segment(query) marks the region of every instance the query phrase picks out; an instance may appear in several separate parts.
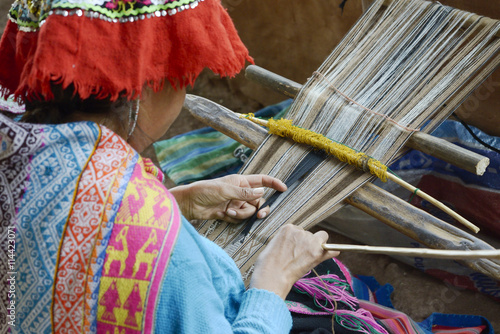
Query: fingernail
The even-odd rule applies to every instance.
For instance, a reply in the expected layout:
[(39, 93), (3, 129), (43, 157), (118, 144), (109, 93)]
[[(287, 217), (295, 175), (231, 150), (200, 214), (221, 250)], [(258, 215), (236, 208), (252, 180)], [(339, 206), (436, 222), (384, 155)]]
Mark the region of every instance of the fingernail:
[(265, 188), (263, 187), (259, 188), (257, 188), (253, 189), (253, 194), (256, 195), (263, 195), (265, 190)]
[(259, 212), (259, 214), (258, 215), (260, 219), (262, 219), (266, 217), (267, 215), (268, 214), (264, 211), (265, 212)]
[(232, 216), (230, 217), (235, 217), (237, 214), (235, 210), (229, 209), (227, 211), (227, 215)]

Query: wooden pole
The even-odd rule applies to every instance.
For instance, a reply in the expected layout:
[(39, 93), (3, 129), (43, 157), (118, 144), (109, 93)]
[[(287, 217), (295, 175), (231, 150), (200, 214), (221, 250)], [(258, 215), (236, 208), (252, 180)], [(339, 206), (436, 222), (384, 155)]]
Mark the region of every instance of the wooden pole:
[(431, 196), (419, 189), (408, 183), (402, 179), (394, 175), (387, 171), (387, 178), (408, 190), (412, 192), (416, 195), (426, 200), (455, 219), (463, 225), (467, 227), (476, 233), (479, 233), (479, 228), (463, 217), (455, 212), (445, 205)]
[[(386, 178), (412, 192), (416, 195), (426, 200), (452, 217), (462, 224), (470, 229), (476, 233), (479, 233), (479, 228), (463, 217), (436, 199), (426, 193), (403, 180), (395, 175), (385, 171)], [(268, 127), (268, 121), (257, 118), (251, 116), (235, 113), (239, 118), (246, 118), (255, 123), (263, 126)]]
[[(343, 201), (363, 211), (405, 235), (431, 248), (461, 250), (465, 249), (480, 250), (490, 250), (495, 249), (482, 240), (411, 205), (405, 201), (370, 183), (366, 183)], [(195, 118), (252, 149), (256, 149), (264, 141), (268, 134), (264, 128), (246, 119), (241, 119), (232, 111), (204, 98), (188, 94), (184, 104), (184, 109), (191, 113)], [(493, 278), (500, 280), (500, 260), (479, 260), (460, 260), (463, 264), (472, 269)]]
[[(490, 162), (488, 158), (451, 143), (443, 139), (434, 137), (428, 134), (420, 132), (416, 132), (411, 135), (405, 146), (415, 149), (450, 163), (458, 167), (478, 175), (483, 175)], [(293, 99), (297, 95), (302, 87), (299, 83), (290, 80), (256, 65), (251, 65), (246, 68), (245, 74), (247, 78)]]
[(406, 256), (429, 258), (452, 259), (452, 260), (467, 259), (496, 258), (500, 258), (500, 250), (443, 250), (420, 248), (390, 247), (344, 244), (322, 244), (323, 249), (333, 251), (346, 251), (360, 253)]

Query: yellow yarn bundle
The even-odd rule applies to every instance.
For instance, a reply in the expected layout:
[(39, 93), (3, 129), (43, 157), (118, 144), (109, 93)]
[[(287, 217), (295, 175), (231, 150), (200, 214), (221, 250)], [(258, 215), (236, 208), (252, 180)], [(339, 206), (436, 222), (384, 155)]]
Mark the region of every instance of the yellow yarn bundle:
[(306, 144), (318, 149), (324, 150), (327, 154), (335, 156), (340, 161), (353, 165), (359, 169), (372, 174), (376, 176), (384, 182), (387, 182), (387, 167), (379, 161), (370, 157), (364, 153), (355, 151), (355, 150), (339, 143), (333, 141), (322, 135), (312, 131), (292, 125), (292, 120), (282, 119), (278, 120), (270, 119), (266, 125), (269, 129), (269, 133), (292, 139), (294, 142)]

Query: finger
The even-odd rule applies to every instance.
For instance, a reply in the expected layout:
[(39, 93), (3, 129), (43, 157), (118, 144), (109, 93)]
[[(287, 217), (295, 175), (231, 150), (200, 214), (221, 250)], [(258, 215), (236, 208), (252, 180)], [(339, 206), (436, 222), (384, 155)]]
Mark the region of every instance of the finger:
[(268, 206), (266, 206), (266, 207), (259, 210), (257, 214), (257, 218), (262, 219), (264, 219), (268, 215), (270, 211), (270, 207)]
[(338, 251), (326, 251), (325, 249), (324, 254), (320, 262), (320, 263), (326, 260), (336, 257), (340, 255), (340, 252)]
[(260, 207), (267, 201), (263, 198), (259, 198), (253, 201), (248, 201), (244, 203), (247, 203), (254, 206), (257, 209), (265, 209)]
[(259, 198), (254, 200), (243, 202), (242, 202), (240, 206), (244, 204), (249, 204), (253, 206), (258, 210), (263, 203), (264, 205), (265, 199), (261, 197), (262, 198)]
[[(225, 212), (231, 216), (236, 217), (240, 219), (246, 219), (252, 216), (258, 209), (257, 218), (262, 219), (268, 215), (271, 207), (267, 206), (258, 210), (265, 201), (263, 198), (261, 198), (254, 201), (248, 201), (248, 202), (232, 200), (229, 204)], [(238, 216), (233, 215), (236, 212), (238, 212)]]
[(326, 231), (322, 230), (315, 232), (314, 235), (317, 238), (321, 241), (321, 244), (326, 243), (328, 241), (329, 237), (328, 233)]
[(256, 174), (252, 175), (244, 175), (251, 188), (264, 187), (268, 187), (274, 189), (278, 191), (283, 192), (287, 190), (287, 186), (280, 180), (271, 176), (263, 174)]
[(233, 223), (241, 223), (241, 220), (234, 218), (228, 215), (224, 212), (217, 212), (216, 215), (216, 219), (222, 220), (226, 222)]
[(258, 188), (242, 187), (230, 185), (226, 185), (221, 188), (222, 195), (225, 199), (229, 200), (238, 201), (249, 202), (257, 200), (263, 196), (265, 189), (263, 188)]
[(238, 208), (228, 208), (226, 211), (226, 215), (230, 216), (231, 218), (240, 219), (245, 219), (250, 217), (257, 211), (256, 207), (247, 203), (245, 203), (245, 204)]
[[(232, 200), (227, 204), (226, 211), (226, 212), (231, 209), (231, 210), (236, 211), (244, 209), (248, 206), (254, 207), (252, 209), (251, 207), (252, 214), (256, 212), (261, 204), (265, 201), (262, 198), (251, 201)], [(246, 209), (245, 212), (246, 212), (250, 209)]]
[[(328, 233), (323, 230), (321, 230), (314, 233), (314, 237), (316, 237), (320, 242), (321, 246), (328, 241), (329, 237)], [(334, 257), (336, 257), (341, 253), (337, 251), (328, 251), (323, 249), (323, 254), (321, 262), (325, 260), (330, 259)]]

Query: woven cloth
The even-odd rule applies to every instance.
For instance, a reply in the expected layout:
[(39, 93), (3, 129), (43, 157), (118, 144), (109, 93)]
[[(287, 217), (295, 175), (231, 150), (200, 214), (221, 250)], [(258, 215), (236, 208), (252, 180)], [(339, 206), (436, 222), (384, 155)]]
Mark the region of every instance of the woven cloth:
[(0, 84), (3, 95), (15, 94), (18, 100), (29, 99), (34, 97), (48, 99), (52, 98), (51, 83), (61, 84), (65, 88), (72, 83), (82, 99), (94, 95), (100, 98), (109, 97), (113, 100), (120, 95), (135, 98), (140, 95), (145, 83), (156, 90), (160, 89), (166, 80), (176, 87), (190, 85), (205, 67), (222, 76), (232, 76), (239, 72), (247, 60), (252, 61), (240, 39), (229, 16), (218, 0), (135, 0), (17, 0), (9, 12), (9, 21), (0, 42)]
[(81, 122), (57, 125), (36, 125), (13, 122), (0, 114), (0, 246), (0, 278), (7, 283), (0, 286), (0, 313), (7, 315), (0, 324), (0, 333), (4, 333), (9, 327), (19, 333), (115, 333), (150, 333), (154, 331), (155, 309), (161, 285), (180, 226), (180, 212), (174, 199), (151, 170), (153, 165), (139, 156), (124, 140), (109, 130), (94, 123)]

